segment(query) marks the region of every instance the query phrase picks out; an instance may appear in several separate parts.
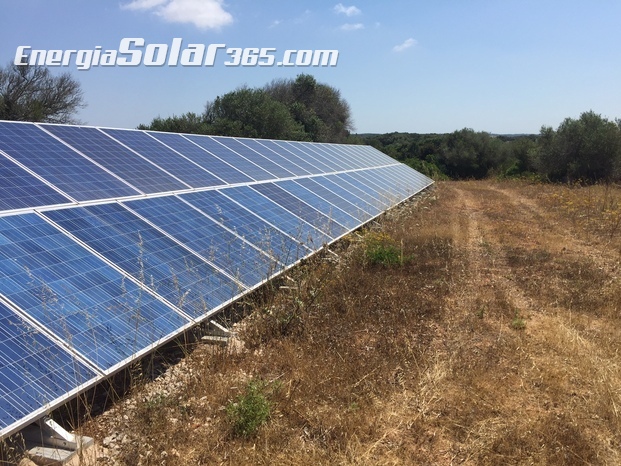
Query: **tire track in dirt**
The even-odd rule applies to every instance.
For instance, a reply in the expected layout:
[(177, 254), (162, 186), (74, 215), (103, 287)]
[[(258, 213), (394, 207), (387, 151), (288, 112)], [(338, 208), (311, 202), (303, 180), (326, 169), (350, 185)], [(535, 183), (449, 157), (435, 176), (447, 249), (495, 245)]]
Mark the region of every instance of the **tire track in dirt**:
[[(505, 196), (509, 202), (523, 213), (527, 215), (541, 232), (545, 233), (550, 244), (563, 245), (561, 252), (574, 255), (578, 257), (586, 258), (591, 261), (600, 269), (611, 275), (617, 273), (619, 266), (619, 258), (611, 255), (609, 251), (599, 245), (587, 243), (573, 235), (568, 228), (565, 228), (557, 223), (550, 223), (550, 212), (540, 205), (533, 199), (515, 189), (504, 188), (490, 183), (488, 186), (490, 190)], [(541, 228), (545, 223), (548, 228)]]

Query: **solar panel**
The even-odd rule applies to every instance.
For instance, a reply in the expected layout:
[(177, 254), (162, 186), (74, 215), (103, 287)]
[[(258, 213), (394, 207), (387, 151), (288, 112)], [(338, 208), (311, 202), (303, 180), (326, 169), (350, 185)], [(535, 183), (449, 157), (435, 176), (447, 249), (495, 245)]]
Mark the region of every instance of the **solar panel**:
[(9, 210), (57, 204), (70, 203), (69, 199), (56, 191), (51, 187), (22, 168), (0, 155), (0, 210)]
[(313, 173), (312, 169), (309, 165), (304, 163), (290, 153), (286, 155), (283, 151), (279, 151), (277, 147), (272, 146), (269, 148), (260, 141), (251, 139), (243, 139), (243, 144), (253, 150), (259, 153), (270, 160), (276, 163), (291, 173), (296, 176), (301, 176), (308, 175)]
[(270, 199), (327, 234), (331, 239), (335, 239), (345, 233), (345, 227), (329, 216), (329, 212), (323, 213), (287, 192), (273, 183), (266, 183), (251, 186), (253, 189), (261, 193)]
[(198, 319), (207, 315), (239, 294), (240, 288), (238, 284), (211, 265), (133, 214), (121, 205), (114, 203), (86, 207), (48, 211), (42, 214), (75, 236), (140, 282), (192, 317)]
[(54, 228), (33, 212), (25, 215), (0, 217), (0, 293), (62, 341), (68, 342), (75, 351), (104, 371), (126, 360), (134, 358), (137, 353), (188, 324), (187, 320), (127, 279), (123, 275)]
[(361, 210), (359, 211), (368, 213), (367, 220), (381, 213), (381, 209), (372, 200), (368, 200), (368, 196), (364, 199), (352, 191), (347, 189), (340, 184), (332, 177), (328, 175), (328, 176), (312, 178), (313, 180), (322, 186), (347, 200), (357, 206)]
[(431, 184), (430, 179), (368, 146), (217, 137), (60, 125), (0, 122), (0, 439), (7, 436), (121, 368), (206, 319), (261, 284)]
[(253, 181), (252, 178), (244, 174), (232, 165), (225, 162), (216, 157), (204, 149), (179, 134), (169, 133), (147, 132), (152, 136), (168, 146), (172, 149), (180, 153), (204, 169), (215, 175), (226, 183), (245, 183)]
[(127, 202), (127, 206), (163, 230), (169, 235), (186, 245), (227, 273), (236, 278), (250, 288), (262, 282), (272, 275), (279, 266), (269, 255), (264, 254), (242, 238), (229, 231), (177, 197), (168, 196)]
[(228, 198), (220, 192), (214, 191), (204, 191), (180, 196), (185, 200), (205, 213), (215, 220), (244, 238), (269, 255), (275, 260), (287, 265), (292, 264), (312, 251), (281, 231), (277, 229), (255, 214)]
[(185, 137), (225, 162), (233, 166), (252, 179), (256, 181), (263, 180), (268, 180), (277, 178), (275, 175), (262, 168), (258, 165), (240, 155), (226, 146), (221, 142), (223, 138), (218, 138), (207, 136), (185, 135)]
[(185, 158), (146, 133), (139, 131), (125, 130), (103, 129), (104, 132), (125, 145), (176, 177), (188, 185), (195, 188), (222, 185), (223, 181), (192, 161)]
[(318, 177), (314, 178), (301, 178), (294, 181), (296, 183), (304, 187), (310, 191), (318, 195), (335, 206), (348, 213), (352, 216), (357, 219), (359, 224), (369, 219), (372, 216), (367, 212), (363, 210), (353, 202), (348, 200), (323, 186), (318, 181)]
[(261, 218), (274, 225), (312, 250), (317, 250), (332, 239), (317, 226), (312, 225), (290, 211), (248, 186), (239, 186), (241, 187), (229, 188), (219, 191), (224, 195), (255, 212), (260, 212)]
[(264, 147), (278, 154), (287, 160), (291, 161), (305, 170), (310, 174), (317, 174), (324, 173), (324, 169), (329, 168), (324, 166), (323, 168), (318, 164), (309, 162), (308, 158), (303, 157), (301, 153), (296, 152), (293, 147), (286, 148), (277, 141), (267, 140), (253, 140), (258, 144), (257, 148)]
[[(136, 195), (140, 194), (128, 185), (115, 177), (33, 124), (29, 123), (18, 123), (0, 122), (0, 147), (2, 151), (40, 176), (77, 201), (84, 201), (97, 199)], [(49, 129), (53, 126), (44, 126)]]
[(190, 187), (112, 139), (97, 128), (73, 126), (46, 125), (45, 129), (58, 137), (71, 146), (83, 153), (123, 179), (144, 193), (153, 193), (186, 189)]
[(277, 178), (285, 178), (295, 176), (293, 172), (288, 170), (271, 159), (254, 150), (238, 140), (233, 138), (212, 137), (213, 139), (250, 161), (264, 169)]
[(336, 205), (329, 202), (317, 194), (292, 180), (288, 180), (275, 183), (275, 185), (283, 189), (325, 215), (330, 219), (342, 226), (346, 227), (347, 230), (355, 229), (360, 223), (358, 219), (351, 215), (346, 211), (341, 209)]
[(22, 423), (24, 419), (32, 419), (36, 412), (45, 411), (47, 407), (65, 398), (67, 393), (73, 392), (78, 387), (97, 375), (94, 371), (78, 360), (43, 333), (15, 313), (4, 302), (0, 302), (0, 431), (8, 430)]
[(300, 157), (305, 159), (320, 169), (320, 173), (329, 173), (338, 171), (342, 168), (334, 162), (327, 159), (321, 155), (309, 150), (301, 142), (287, 141), (279, 141), (278, 144), (287, 149), (292, 151)]

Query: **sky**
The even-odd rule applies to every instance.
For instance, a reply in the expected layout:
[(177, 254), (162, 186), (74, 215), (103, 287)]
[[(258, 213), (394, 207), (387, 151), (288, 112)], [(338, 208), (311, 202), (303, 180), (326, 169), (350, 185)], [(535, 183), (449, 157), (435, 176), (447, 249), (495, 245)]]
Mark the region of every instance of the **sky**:
[[(617, 0), (578, 1), (574, 0), (493, 0), (379, 1), (227, 0), (0, 0), (0, 66), (13, 62), (21, 45), (34, 50), (113, 50), (127, 61), (135, 55), (120, 54), (122, 39), (141, 38), (145, 43), (132, 42), (129, 49), (141, 54), (137, 66), (97, 66), (79, 70), (72, 54), (67, 66), (49, 66), (52, 73), (69, 72), (81, 85), (87, 105), (76, 117), (85, 124), (130, 129), (159, 117), (203, 112), (205, 103), (242, 86), (260, 87), (276, 79), (291, 79), (304, 72), (339, 90), (351, 108), (356, 133), (412, 132), (417, 133), (446, 133), (465, 128), (499, 134), (538, 133), (542, 125), (556, 127), (567, 117), (575, 118), (590, 109), (608, 119), (621, 118), (621, 3)], [(153, 54), (153, 60), (169, 57), (175, 39), (181, 39), (180, 55), (193, 44), (218, 45), (212, 66), (158, 66), (147, 66), (149, 53), (168, 47), (168, 55)], [(277, 66), (286, 50), (339, 50), (336, 66), (305, 66), (301, 52), (291, 55), (301, 60), (298, 66)], [(228, 66), (234, 61), (235, 47), (252, 56), (252, 49), (267, 49), (274, 66)]]

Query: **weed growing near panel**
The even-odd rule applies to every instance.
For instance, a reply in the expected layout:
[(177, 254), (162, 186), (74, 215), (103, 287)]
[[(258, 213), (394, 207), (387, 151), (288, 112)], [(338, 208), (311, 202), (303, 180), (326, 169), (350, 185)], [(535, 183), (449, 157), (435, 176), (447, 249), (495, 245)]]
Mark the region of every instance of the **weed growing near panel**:
[(255, 435), (260, 427), (267, 422), (270, 416), (272, 407), (268, 397), (268, 391), (273, 391), (275, 387), (271, 387), (265, 381), (253, 379), (248, 381), (245, 387), (244, 392), (226, 406), (226, 412), (234, 435), (245, 438), (251, 437)]
[(370, 266), (379, 265), (387, 267), (403, 265), (405, 260), (403, 253), (403, 245), (398, 245), (396, 241), (385, 232), (372, 232), (367, 233), (364, 237), (365, 259)]

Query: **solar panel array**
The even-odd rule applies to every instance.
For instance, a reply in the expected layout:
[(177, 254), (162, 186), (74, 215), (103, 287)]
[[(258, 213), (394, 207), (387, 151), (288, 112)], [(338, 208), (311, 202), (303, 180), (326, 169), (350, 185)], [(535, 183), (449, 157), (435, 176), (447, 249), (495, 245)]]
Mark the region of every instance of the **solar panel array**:
[(210, 317), (241, 296), (393, 206), (431, 185), (432, 180), (368, 146), (234, 138), (47, 124), (0, 122), (0, 438), (6, 437), (160, 345)]

